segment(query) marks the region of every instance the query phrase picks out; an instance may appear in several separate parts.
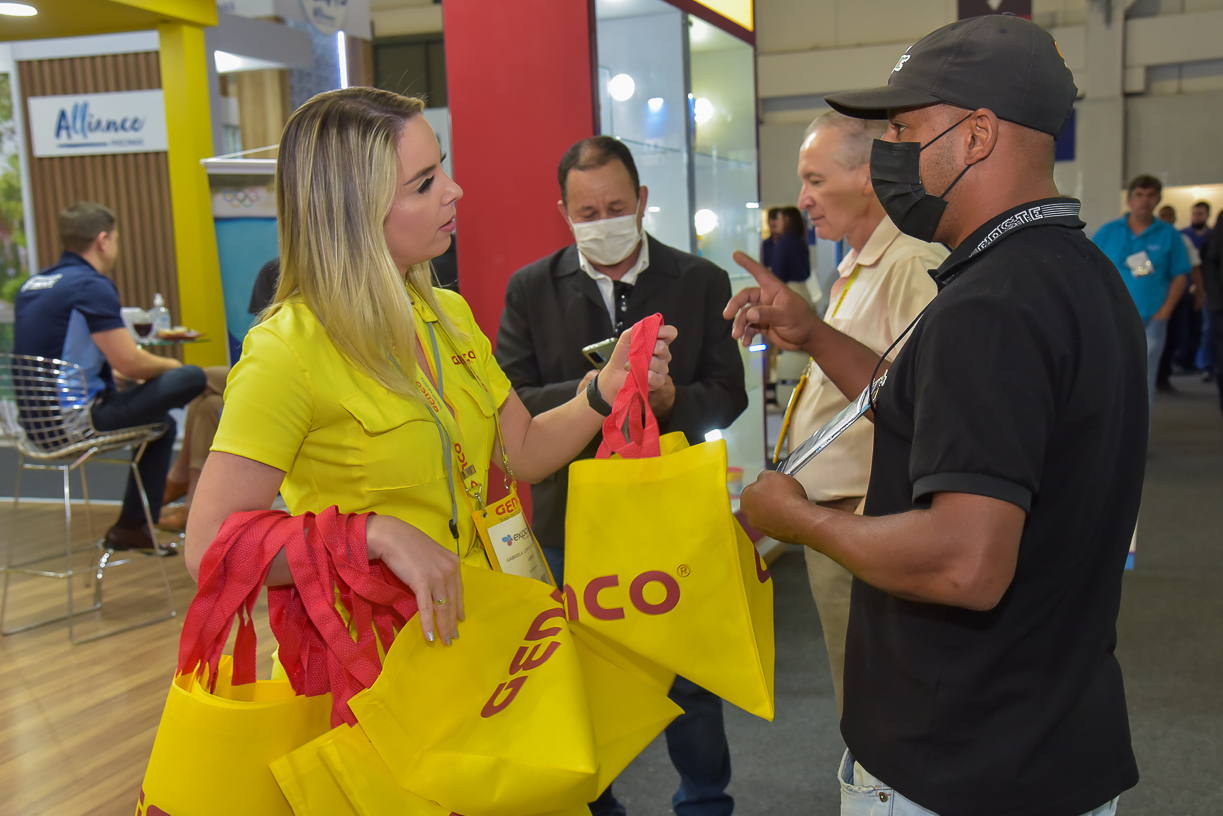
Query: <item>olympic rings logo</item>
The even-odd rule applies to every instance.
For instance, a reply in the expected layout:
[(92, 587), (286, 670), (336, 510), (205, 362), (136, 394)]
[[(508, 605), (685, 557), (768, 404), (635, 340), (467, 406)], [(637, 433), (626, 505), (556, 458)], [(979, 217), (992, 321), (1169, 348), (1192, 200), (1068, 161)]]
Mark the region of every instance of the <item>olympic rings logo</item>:
[(226, 190), (222, 192), (223, 199), (234, 208), (244, 208), (248, 209), (254, 206), (261, 198), (261, 192), (259, 188), (252, 187), (238, 190)]

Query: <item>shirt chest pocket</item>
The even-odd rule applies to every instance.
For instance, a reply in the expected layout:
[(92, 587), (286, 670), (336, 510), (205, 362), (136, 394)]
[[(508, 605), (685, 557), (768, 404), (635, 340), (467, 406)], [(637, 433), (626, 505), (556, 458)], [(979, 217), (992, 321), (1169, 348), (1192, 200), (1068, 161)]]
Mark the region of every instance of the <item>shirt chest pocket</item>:
[(347, 437), (363, 478), (362, 489), (371, 491), (401, 489), (419, 486), (446, 479), (441, 437), (438, 428), (425, 406), (410, 398), (387, 394), (378, 395), (360, 392), (341, 400), (341, 405), (356, 422)]
[[(473, 375), (467, 372), (463, 372), (461, 377), (457, 378), (459, 387), (476, 406), (481, 416), (486, 420), (491, 420), (495, 410), (492, 393), (481, 383), (476, 381)], [(451, 394), (450, 388), (452, 387), (448, 381), (447, 386), (447, 395)]]

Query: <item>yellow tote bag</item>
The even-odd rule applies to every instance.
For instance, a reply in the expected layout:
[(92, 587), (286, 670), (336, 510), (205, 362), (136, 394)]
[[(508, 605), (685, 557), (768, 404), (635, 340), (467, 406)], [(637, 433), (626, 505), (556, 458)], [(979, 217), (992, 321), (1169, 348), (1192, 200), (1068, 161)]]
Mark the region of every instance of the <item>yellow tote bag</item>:
[(661, 319), (648, 319), (634, 326), (630, 354), (631, 372), (604, 426), (604, 440), (597, 458), (571, 464), (565, 531), (566, 550), (565, 599), (570, 620), (612, 640), (754, 714), (771, 720), (774, 712), (774, 660), (772, 582), (753, 545), (732, 514), (726, 484), (727, 458), (724, 440), (688, 447), (682, 433), (659, 438), (657, 423), (648, 406), (647, 369)]
[[(594, 800), (681, 710), (665, 695), (674, 675), (582, 628), (572, 632), (589, 699), (599, 761), (597, 773), (573, 792), (574, 806), (540, 816), (586, 816), (589, 812), (584, 802)], [(353, 728), (342, 725), (271, 764), (273, 771), (297, 816), (375, 816), (392, 813), (407, 816), (450, 816), (451, 811), (401, 788), (359, 724)], [(501, 803), (491, 801), (487, 808), (472, 813), (500, 813)], [(478, 788), (483, 780), (466, 780)]]
[[(680, 712), (642, 661), (635, 666), (617, 658), (617, 652), (571, 632), (557, 591), (535, 580), (485, 570), (463, 568), (465, 619), (460, 638), (449, 648), (427, 643), (416, 629), (402, 631), (388, 652), (381, 677), (372, 687), (354, 696), (349, 703), (366, 735), (400, 787), (467, 816), (534, 816), (546, 812), (580, 812), (627, 762)], [(607, 761), (603, 761), (598, 732), (606, 733)]]
[(193, 673), (180, 674), (173, 680), (157, 733), (140, 794), (137, 816), (161, 811), (172, 816), (211, 816), (223, 812), (229, 816), (287, 816), (292, 812), (268, 764), (330, 730), (331, 695), (297, 696), (287, 681), (260, 681), (237, 686), (231, 685), (232, 657), (222, 656), (215, 693), (209, 693)]
[(580, 626), (571, 627), (586, 684), (599, 760), (598, 774), (582, 792), (583, 801), (594, 801), (628, 765), (672, 720), (684, 712), (666, 695), (674, 678), (673, 674)]
[(398, 787), (390, 773), (359, 725), (354, 727), (341, 724), (327, 733), (272, 763), (272, 770), (296, 816), (380, 816), (392, 814), (396, 816), (451, 816), (451, 811)]
[(529, 816), (575, 803), (575, 796), (598, 771), (593, 729), (581, 667), (555, 590), (539, 581), (483, 569), (462, 568), (466, 622), (450, 648), (426, 642), (417, 626), (400, 631), (385, 658), (382, 674), (372, 686), (351, 698), (350, 708), (400, 786), (462, 814), (478, 816)]
[[(448, 809), (399, 787), (359, 724), (352, 728), (342, 725), (273, 763), (272, 767), (297, 816), (445, 816), (459, 816)], [(539, 816), (589, 816), (588, 807), (582, 806)]]

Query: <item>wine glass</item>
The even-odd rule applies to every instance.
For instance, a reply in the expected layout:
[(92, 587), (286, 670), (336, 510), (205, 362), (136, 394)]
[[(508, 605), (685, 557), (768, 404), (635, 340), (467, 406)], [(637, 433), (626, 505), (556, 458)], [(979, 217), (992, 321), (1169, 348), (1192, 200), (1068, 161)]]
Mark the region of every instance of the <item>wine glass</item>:
[(152, 316), (147, 312), (142, 310), (138, 313), (133, 313), (132, 318), (132, 327), (140, 337), (146, 341), (153, 328)]

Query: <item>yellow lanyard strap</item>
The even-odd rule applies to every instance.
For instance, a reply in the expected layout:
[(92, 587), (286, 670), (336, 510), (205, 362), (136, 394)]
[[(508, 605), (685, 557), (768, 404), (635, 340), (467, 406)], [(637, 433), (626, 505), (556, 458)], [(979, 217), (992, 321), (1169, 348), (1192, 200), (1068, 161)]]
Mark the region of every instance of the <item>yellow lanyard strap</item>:
[(856, 265), (840, 295), (835, 305), (833, 310), (828, 316), (829, 319), (835, 318), (850, 289), (857, 278), (861, 269), (861, 265)]
[[(780, 434), (776, 444), (772, 460), (774, 464), (779, 461), (780, 455), (792, 417), (793, 412), (798, 402), (799, 398), (809, 379), (807, 370), (805, 370), (790, 398), (782, 423)], [(856, 280), (861, 269), (861, 265), (856, 265), (832, 310), (827, 319), (835, 318), (849, 291)]]

